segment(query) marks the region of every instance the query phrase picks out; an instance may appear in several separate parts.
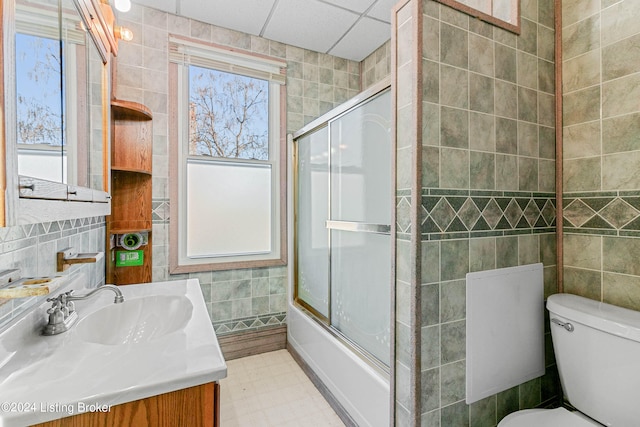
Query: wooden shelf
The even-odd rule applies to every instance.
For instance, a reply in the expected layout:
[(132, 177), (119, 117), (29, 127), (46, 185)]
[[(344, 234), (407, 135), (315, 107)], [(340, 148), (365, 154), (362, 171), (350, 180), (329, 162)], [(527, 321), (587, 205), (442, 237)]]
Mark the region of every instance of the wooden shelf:
[[(152, 204), (151, 199), (152, 177), (146, 174), (118, 173), (112, 174), (112, 213), (111, 218), (112, 224), (145, 224), (144, 229), (151, 228)], [(128, 225), (124, 227), (120, 226), (115, 228), (132, 228)]]
[(113, 143), (111, 151), (112, 169), (118, 170), (137, 171), (141, 171), (151, 174), (152, 170), (152, 150), (153, 144), (152, 121), (141, 121), (131, 117), (130, 115), (124, 115), (120, 117), (114, 117), (114, 122), (112, 132)]
[(115, 225), (110, 228), (110, 234), (124, 234), (138, 232), (151, 232), (153, 228), (145, 228), (142, 226), (132, 226), (134, 227), (119, 226), (119, 224), (112, 224)]
[(142, 104), (130, 101), (112, 99), (111, 103), (112, 113), (118, 116), (122, 115), (126, 115), (139, 120), (152, 120), (153, 116), (151, 110)]
[[(152, 113), (146, 106), (133, 102), (112, 99), (112, 135), (111, 164), (112, 214), (107, 217), (107, 239), (110, 240), (112, 235), (136, 232), (147, 232), (149, 242), (139, 248), (143, 256), (143, 265), (139, 266), (115, 267), (115, 253), (111, 253), (107, 265), (107, 282), (119, 285), (152, 282), (152, 153), (153, 140)], [(126, 250), (117, 247), (113, 251)]]
[(112, 171), (122, 172), (129, 173), (136, 173), (141, 174), (152, 175), (152, 172), (147, 170), (141, 169), (135, 169), (123, 167), (116, 167), (112, 166)]

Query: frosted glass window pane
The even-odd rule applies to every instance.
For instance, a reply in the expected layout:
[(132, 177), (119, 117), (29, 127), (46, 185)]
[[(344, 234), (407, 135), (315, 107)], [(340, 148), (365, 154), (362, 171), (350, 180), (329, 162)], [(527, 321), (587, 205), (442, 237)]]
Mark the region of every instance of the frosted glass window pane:
[(188, 257), (218, 256), (259, 253), (265, 253), (271, 251), (271, 165), (256, 165), (232, 163), (204, 162), (189, 162), (187, 164), (187, 227), (186, 250)]
[(504, 21), (514, 24), (516, 24), (515, 14), (514, 11), (516, 6), (513, 0), (493, 0), (493, 16)]
[[(58, 182), (62, 182), (66, 183), (66, 174), (67, 156), (59, 151), (39, 150), (18, 150), (18, 174)], [(61, 181), (61, 176), (64, 179)]]
[(328, 215), (328, 163), (329, 159), (328, 146), (328, 128), (323, 128), (303, 138), (298, 141), (298, 172), (297, 191), (298, 197), (297, 228), (296, 232), (297, 240), (297, 260), (298, 264), (297, 277), (297, 297), (324, 316), (328, 316), (329, 266), (328, 232), (325, 225)]
[(470, 7), (487, 14), (491, 14), (491, 0), (459, 0), (459, 2)]

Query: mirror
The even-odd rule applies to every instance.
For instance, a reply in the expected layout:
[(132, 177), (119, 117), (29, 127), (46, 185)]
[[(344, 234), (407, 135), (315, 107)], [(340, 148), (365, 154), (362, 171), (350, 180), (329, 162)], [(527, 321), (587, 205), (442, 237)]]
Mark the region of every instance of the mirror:
[(104, 136), (107, 129), (105, 117), (106, 69), (101, 56), (73, 0), (17, 0), (15, 12), (16, 115), (17, 169), (18, 175), (98, 190), (106, 191), (104, 171)]

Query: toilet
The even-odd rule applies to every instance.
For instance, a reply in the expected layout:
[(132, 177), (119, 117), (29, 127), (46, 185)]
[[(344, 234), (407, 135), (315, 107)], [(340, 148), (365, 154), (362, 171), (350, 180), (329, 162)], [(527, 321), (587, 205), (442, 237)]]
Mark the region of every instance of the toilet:
[(630, 310), (570, 294), (555, 294), (548, 298), (547, 303), (551, 324), (552, 339), (561, 383), (565, 398), (577, 410), (571, 411), (564, 408), (523, 410), (507, 415), (497, 427), (592, 427), (597, 426), (626, 427), (640, 425), (640, 312)]

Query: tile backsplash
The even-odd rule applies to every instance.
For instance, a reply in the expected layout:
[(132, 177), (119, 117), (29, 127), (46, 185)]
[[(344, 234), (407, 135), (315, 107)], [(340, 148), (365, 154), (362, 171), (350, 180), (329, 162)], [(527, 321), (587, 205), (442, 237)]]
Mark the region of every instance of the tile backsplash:
[[(71, 247), (80, 252), (105, 252), (105, 222), (104, 217), (93, 217), (0, 228), (0, 270), (15, 269), (20, 269), (22, 277), (37, 277), (57, 275), (61, 275), (80, 280), (84, 287), (91, 288), (104, 284), (105, 278), (105, 268), (104, 257), (96, 263), (72, 265), (67, 271), (61, 273), (56, 272), (56, 252)], [(11, 320), (25, 309), (43, 300), (47, 296), (4, 300), (0, 299), (0, 326)]]

